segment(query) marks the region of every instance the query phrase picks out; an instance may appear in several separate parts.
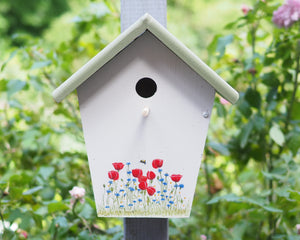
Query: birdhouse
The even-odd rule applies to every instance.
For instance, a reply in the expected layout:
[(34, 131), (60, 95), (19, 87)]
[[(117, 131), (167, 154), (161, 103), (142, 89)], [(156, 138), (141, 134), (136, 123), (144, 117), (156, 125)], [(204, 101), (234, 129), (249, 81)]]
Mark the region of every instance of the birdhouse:
[(233, 104), (238, 98), (238, 93), (211, 69), (153, 18), (146, 14), (130, 27), (56, 89), (53, 93), (54, 99), (58, 102), (62, 101), (70, 92), (77, 89), (85, 141), (98, 216), (115, 217), (188, 217), (190, 213), (213, 104), (216, 91)]

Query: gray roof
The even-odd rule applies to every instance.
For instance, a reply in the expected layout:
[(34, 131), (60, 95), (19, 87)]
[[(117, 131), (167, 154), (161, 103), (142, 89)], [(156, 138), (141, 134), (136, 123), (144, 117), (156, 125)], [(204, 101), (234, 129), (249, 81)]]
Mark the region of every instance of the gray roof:
[(112, 42), (83, 66), (69, 78), (53, 91), (53, 96), (57, 103), (61, 101), (68, 95), (85, 81), (100, 68), (114, 57), (138, 37), (146, 31), (150, 31), (155, 36), (167, 47), (172, 51), (190, 67), (196, 72), (213, 87), (214, 87), (217, 92), (227, 100), (232, 103), (234, 103), (238, 100), (239, 96), (238, 92), (234, 89), (216, 73), (209, 67), (190, 50), (176, 38), (165, 28), (152, 17), (148, 14), (145, 14), (131, 26), (122, 33)]

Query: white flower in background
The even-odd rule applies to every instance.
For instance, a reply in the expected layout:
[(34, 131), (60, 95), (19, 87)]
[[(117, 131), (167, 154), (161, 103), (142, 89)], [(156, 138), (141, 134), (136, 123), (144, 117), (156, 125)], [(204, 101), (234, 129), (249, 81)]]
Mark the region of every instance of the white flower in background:
[(72, 206), (77, 198), (80, 202), (80, 203), (84, 203), (85, 199), (84, 200), (85, 193), (85, 189), (80, 187), (74, 186), (76, 187), (72, 187), (74, 188), (70, 191), (69, 192), (71, 195), (72, 197), (71, 202)]
[(14, 223), (10, 224), (10, 222), (6, 221), (2, 222), (1, 220), (0, 222), (0, 233), (3, 233), (5, 228), (8, 229), (10, 229), (12, 231), (16, 231), (18, 228), (18, 224)]

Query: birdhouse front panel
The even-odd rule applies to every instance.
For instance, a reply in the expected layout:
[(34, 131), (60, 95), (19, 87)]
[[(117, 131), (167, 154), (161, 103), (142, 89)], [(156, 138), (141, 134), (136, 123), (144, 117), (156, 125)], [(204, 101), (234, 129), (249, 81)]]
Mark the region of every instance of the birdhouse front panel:
[(163, 44), (151, 33), (146, 31), (90, 77), (82, 84), (77, 89), (84, 133), (94, 193), (98, 216), (123, 217), (188, 217), (190, 212), (211, 113), (215, 92), (214, 88), (194, 71)]

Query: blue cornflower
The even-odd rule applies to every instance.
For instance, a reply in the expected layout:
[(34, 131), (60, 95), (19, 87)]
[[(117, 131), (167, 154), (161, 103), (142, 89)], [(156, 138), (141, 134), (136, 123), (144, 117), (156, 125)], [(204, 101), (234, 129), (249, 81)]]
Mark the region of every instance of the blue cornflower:
[(157, 193), (160, 193), (162, 191), (157, 191)]
[(127, 180), (128, 182), (132, 180), (130, 179), (129, 177)]
[(179, 186), (177, 183), (173, 186), (176, 188)]
[(154, 199), (151, 201), (155, 202), (157, 200)]
[(121, 195), (119, 193), (115, 193), (115, 196), (118, 197)]
[(109, 181), (109, 184), (112, 184), (113, 182), (114, 181)]
[(124, 208), (124, 205), (120, 205), (120, 208)]
[(158, 172), (161, 173), (162, 171), (162, 169), (158, 169)]
[(158, 180), (161, 182), (163, 182), (165, 180), (162, 178)]
[(167, 184), (167, 182), (165, 182), (162, 184), (166, 186)]
[(166, 191), (168, 190), (163, 190), (164, 193), (168, 192)]
[(124, 192), (124, 189), (120, 189), (119, 192)]
[(165, 201), (165, 198), (161, 198), (161, 201)]
[(126, 194), (125, 192), (123, 196), (124, 196), (125, 198)]
[(179, 186), (180, 188), (184, 188), (184, 184), (180, 184)]
[(136, 200), (133, 200), (133, 203), (136, 203)]
[(174, 204), (174, 201), (169, 201), (170, 204)]
[(128, 162), (125, 164), (129, 166), (129, 165), (132, 163)]
[(142, 199), (139, 198), (138, 201), (141, 202), (142, 202)]
[(167, 173), (165, 173), (164, 176), (166, 176), (166, 177), (170, 175)]
[(134, 179), (131, 181), (135, 182), (138, 180)]
[(163, 193), (162, 195), (161, 193), (161, 197), (164, 197)]
[(129, 187), (130, 192), (131, 191), (134, 191), (134, 188), (133, 187)]
[(167, 204), (168, 209), (170, 206), (170, 204)]
[(127, 171), (127, 174), (131, 174), (132, 172), (131, 171)]
[(139, 193), (141, 190), (142, 189), (138, 189)]
[(105, 208), (109, 208), (109, 206), (105, 206)]
[(134, 205), (131, 203), (127, 205), (130, 207), (132, 207)]
[(111, 194), (111, 190), (110, 190), (105, 191), (109, 194), (110, 192)]

